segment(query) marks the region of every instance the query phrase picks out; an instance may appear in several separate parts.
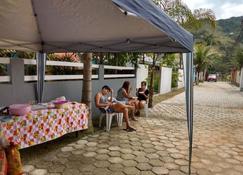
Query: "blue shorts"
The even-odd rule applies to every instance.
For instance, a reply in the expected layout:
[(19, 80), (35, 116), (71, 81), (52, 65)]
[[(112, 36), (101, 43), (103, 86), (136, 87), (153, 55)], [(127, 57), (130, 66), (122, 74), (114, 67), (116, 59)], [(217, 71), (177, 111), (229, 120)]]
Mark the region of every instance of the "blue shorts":
[(103, 113), (107, 113), (105, 112), (111, 113), (115, 112), (114, 109), (110, 108), (107, 109), (101, 108), (98, 109)]

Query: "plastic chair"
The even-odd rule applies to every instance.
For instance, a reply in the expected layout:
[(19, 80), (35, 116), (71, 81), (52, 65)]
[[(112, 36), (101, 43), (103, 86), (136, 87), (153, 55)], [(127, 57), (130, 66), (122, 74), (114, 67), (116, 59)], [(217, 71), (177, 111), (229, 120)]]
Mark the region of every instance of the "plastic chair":
[(110, 113), (106, 111), (105, 113), (101, 113), (99, 120), (99, 127), (101, 127), (102, 120), (105, 115), (106, 119), (106, 131), (109, 132), (110, 130), (113, 117), (116, 116), (117, 118), (117, 122), (119, 127), (123, 126), (122, 125), (123, 119), (123, 113), (118, 113), (116, 112)]
[(140, 109), (140, 115), (146, 117), (147, 119), (148, 115), (148, 103), (146, 102), (143, 109)]

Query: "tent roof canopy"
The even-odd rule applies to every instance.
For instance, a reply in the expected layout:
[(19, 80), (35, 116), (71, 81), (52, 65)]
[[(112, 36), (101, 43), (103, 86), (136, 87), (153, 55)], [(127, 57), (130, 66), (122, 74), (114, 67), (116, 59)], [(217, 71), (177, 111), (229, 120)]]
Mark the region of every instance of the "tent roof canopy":
[(10, 0), (0, 0), (0, 48), (13, 49), (27, 51), (40, 51), (48, 53), (53, 52), (191, 52), (193, 49), (193, 36), (181, 27), (169, 17), (150, 0), (67, 0), (63, 1), (57, 0), (22, 0), (18, 1)]

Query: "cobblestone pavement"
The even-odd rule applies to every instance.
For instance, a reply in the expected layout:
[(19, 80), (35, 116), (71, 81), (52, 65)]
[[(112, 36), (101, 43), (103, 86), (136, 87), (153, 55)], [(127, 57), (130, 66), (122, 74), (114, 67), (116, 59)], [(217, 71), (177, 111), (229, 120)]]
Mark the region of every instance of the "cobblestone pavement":
[[(158, 174), (177, 175), (182, 175), (187, 174), (188, 156), (188, 146), (184, 99), (184, 93), (158, 104), (149, 112), (149, 118), (140, 117), (138, 122), (132, 123), (137, 127), (137, 132), (128, 133), (122, 130), (122, 128), (113, 127), (109, 133), (102, 131), (98, 132), (94, 135), (87, 136), (77, 139), (72, 136), (59, 139), (51, 143), (47, 143), (31, 148), (26, 149), (21, 151), (25, 173), (33, 175), (53, 174), (73, 175), (77, 174), (92, 175), (154, 175)], [(243, 97), (237, 88), (225, 83), (205, 83), (195, 88), (194, 137), (192, 171), (194, 175), (243, 175)]]

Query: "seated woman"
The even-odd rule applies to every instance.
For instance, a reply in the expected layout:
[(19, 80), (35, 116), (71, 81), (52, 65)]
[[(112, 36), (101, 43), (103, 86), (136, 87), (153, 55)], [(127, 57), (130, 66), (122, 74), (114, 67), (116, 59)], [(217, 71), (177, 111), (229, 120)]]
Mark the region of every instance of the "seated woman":
[[(139, 110), (139, 101), (134, 97), (130, 95), (131, 87), (130, 88), (130, 83), (129, 81), (125, 81), (123, 84), (123, 86), (118, 90), (117, 94), (117, 98), (115, 98), (119, 101), (121, 101), (125, 102), (125, 104), (131, 105), (135, 107), (135, 112), (136, 114)], [(133, 120), (137, 120), (134, 116), (133, 114), (132, 119)]]
[(149, 93), (148, 89), (146, 89), (146, 81), (142, 81), (141, 83), (141, 87), (137, 90), (136, 94), (138, 98), (139, 102), (139, 108), (142, 109), (143, 109), (147, 101)]
[(130, 124), (128, 117), (128, 109), (131, 108), (135, 108), (132, 106), (120, 103), (117, 101), (112, 99), (112, 95), (110, 98), (109, 97), (110, 92), (112, 94), (112, 89), (108, 86), (103, 86), (101, 91), (97, 93), (95, 97), (95, 101), (96, 107), (100, 109), (103, 112), (107, 112), (105, 111), (112, 112), (119, 112), (123, 113), (124, 119), (125, 117), (126, 127), (126, 131), (130, 132), (132, 131), (136, 131)]

